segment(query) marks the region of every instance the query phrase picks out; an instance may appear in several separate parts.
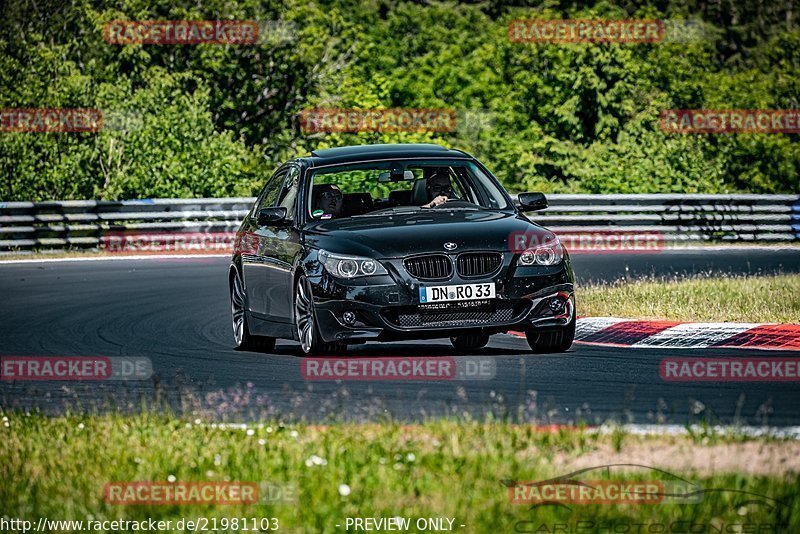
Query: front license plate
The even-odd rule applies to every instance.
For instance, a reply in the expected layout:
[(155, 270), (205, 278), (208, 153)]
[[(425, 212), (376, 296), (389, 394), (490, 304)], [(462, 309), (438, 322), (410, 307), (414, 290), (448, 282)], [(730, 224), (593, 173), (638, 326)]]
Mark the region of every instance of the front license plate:
[(478, 284), (448, 285), (447, 286), (419, 287), (420, 303), (427, 303), (474, 300), (495, 298), (496, 292), (494, 283), (482, 283)]

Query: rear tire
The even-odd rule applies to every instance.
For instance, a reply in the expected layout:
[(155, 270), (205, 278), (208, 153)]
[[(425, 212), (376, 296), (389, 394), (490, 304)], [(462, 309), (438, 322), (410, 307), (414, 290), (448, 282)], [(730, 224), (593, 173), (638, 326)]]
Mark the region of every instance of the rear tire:
[(558, 329), (551, 329), (543, 330), (529, 329), (525, 331), (526, 339), (532, 351), (536, 353), (561, 353), (567, 351), (571, 346), (575, 338), (576, 321), (574, 317), (569, 325)]
[(347, 347), (346, 344), (331, 342), (324, 342), (318, 329), (311, 285), (306, 276), (302, 274), (298, 279), (295, 291), (295, 323), (301, 351), (305, 355), (328, 355), (345, 353)]
[(231, 296), (231, 310), (235, 349), (243, 351), (272, 352), (276, 343), (276, 339), (271, 337), (252, 335), (249, 331), (246, 309), (246, 295), (239, 275), (235, 274), (230, 288)]
[(457, 351), (462, 352), (467, 352), (485, 347), (488, 343), (489, 339), (489, 334), (477, 333), (479, 334), (467, 334), (451, 337), (450, 338), (450, 342)]

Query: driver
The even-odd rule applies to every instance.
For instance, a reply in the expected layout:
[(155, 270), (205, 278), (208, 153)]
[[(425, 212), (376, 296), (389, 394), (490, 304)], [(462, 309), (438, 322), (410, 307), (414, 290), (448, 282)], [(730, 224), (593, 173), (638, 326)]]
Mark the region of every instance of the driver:
[(431, 208), (443, 204), (447, 202), (452, 192), (452, 187), (448, 173), (445, 171), (439, 170), (427, 178), (426, 185), (426, 190), (428, 198), (430, 202), (421, 206), (423, 208)]
[(334, 184), (320, 184), (314, 186), (314, 193), (313, 211), (322, 211), (321, 217), (327, 215), (331, 216), (324, 218), (336, 217), (340, 217), (343, 203), (343, 196), (338, 186)]

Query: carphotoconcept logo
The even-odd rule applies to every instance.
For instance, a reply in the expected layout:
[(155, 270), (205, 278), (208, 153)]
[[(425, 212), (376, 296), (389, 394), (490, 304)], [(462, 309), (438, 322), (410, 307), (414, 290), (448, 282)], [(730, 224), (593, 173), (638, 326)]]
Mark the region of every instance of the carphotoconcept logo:
[(669, 382), (795, 382), (800, 381), (800, 358), (740, 357), (696, 358), (685, 358), (671, 357), (662, 359), (659, 369), (659, 374), (662, 380)]
[(419, 381), (442, 380), (486, 380), (494, 378), (496, 373), (496, 363), (494, 359), (488, 358), (466, 357), (430, 357), (342, 358), (329, 357), (304, 359), (301, 363), (301, 375), (305, 380), (320, 381), (340, 380), (345, 381)]
[(800, 133), (800, 110), (794, 109), (733, 109), (723, 110), (701, 109), (669, 109), (661, 112), (659, 123), (661, 130), (667, 133), (704, 133), (708, 134), (723, 133), (760, 133), (764, 134), (787, 133)]
[(738, 517), (754, 509), (772, 512), (788, 506), (783, 502), (746, 489), (730, 489), (722, 487), (706, 488), (662, 469), (639, 464), (612, 464), (589, 467), (547, 480), (525, 482), (502, 480), (507, 489), (510, 503), (529, 506), (530, 518), (516, 521), (513, 531), (526, 533), (555, 532), (688, 533), (713, 532), (784, 532), (786, 526), (773, 521), (759, 522), (747, 518), (731, 523), (723, 519), (731, 510), (711, 510), (714, 519), (710, 521), (692, 512), (690, 520), (672, 518), (664, 521), (646, 519), (633, 521), (623, 518), (596, 519), (579, 511), (573, 518), (561, 513), (557, 522), (547, 520), (541, 512), (541, 507), (553, 507), (572, 515), (572, 505), (618, 505), (637, 506), (660, 505), (688, 505), (702, 503), (706, 495), (725, 495), (723, 502), (730, 502), (734, 516)]
[(145, 357), (83, 357), (79, 356), (65, 357), (59, 356), (49, 357), (9, 356), (0, 358), (0, 380), (7, 381), (95, 381), (118, 380), (142, 380), (150, 378), (153, 372), (151, 360)]

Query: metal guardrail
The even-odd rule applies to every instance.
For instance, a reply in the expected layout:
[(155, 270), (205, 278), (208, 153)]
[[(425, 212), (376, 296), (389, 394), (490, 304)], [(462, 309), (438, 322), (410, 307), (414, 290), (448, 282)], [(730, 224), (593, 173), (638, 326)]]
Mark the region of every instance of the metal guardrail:
[(624, 232), (658, 233), (666, 241), (721, 241), (768, 242), (800, 240), (800, 195), (708, 194), (617, 194), (613, 195), (565, 194), (548, 196), (550, 208), (532, 216), (533, 220), (559, 233)]
[[(768, 195), (734, 194), (725, 195), (639, 194), (595, 195), (587, 194), (548, 194), (549, 209), (529, 215), (531, 219), (559, 233), (576, 234), (615, 232), (620, 233), (656, 233), (666, 241), (759, 242), (790, 242), (800, 240), (800, 195)], [(217, 235), (232, 235), (254, 201), (252, 197), (209, 199), (158, 199), (119, 201), (0, 202), (0, 255), (38, 250), (91, 249), (102, 248), (110, 236), (130, 233), (153, 234), (211, 233)]]
[(240, 222), (251, 207), (255, 199), (250, 197), (203, 199), (154, 199), (119, 201), (89, 201), (5, 202), (0, 204), (0, 253), (21, 252), (39, 249), (60, 250), (72, 248), (89, 249), (101, 248), (105, 237), (122, 233), (166, 233), (211, 232), (216, 233), (235, 232)]

